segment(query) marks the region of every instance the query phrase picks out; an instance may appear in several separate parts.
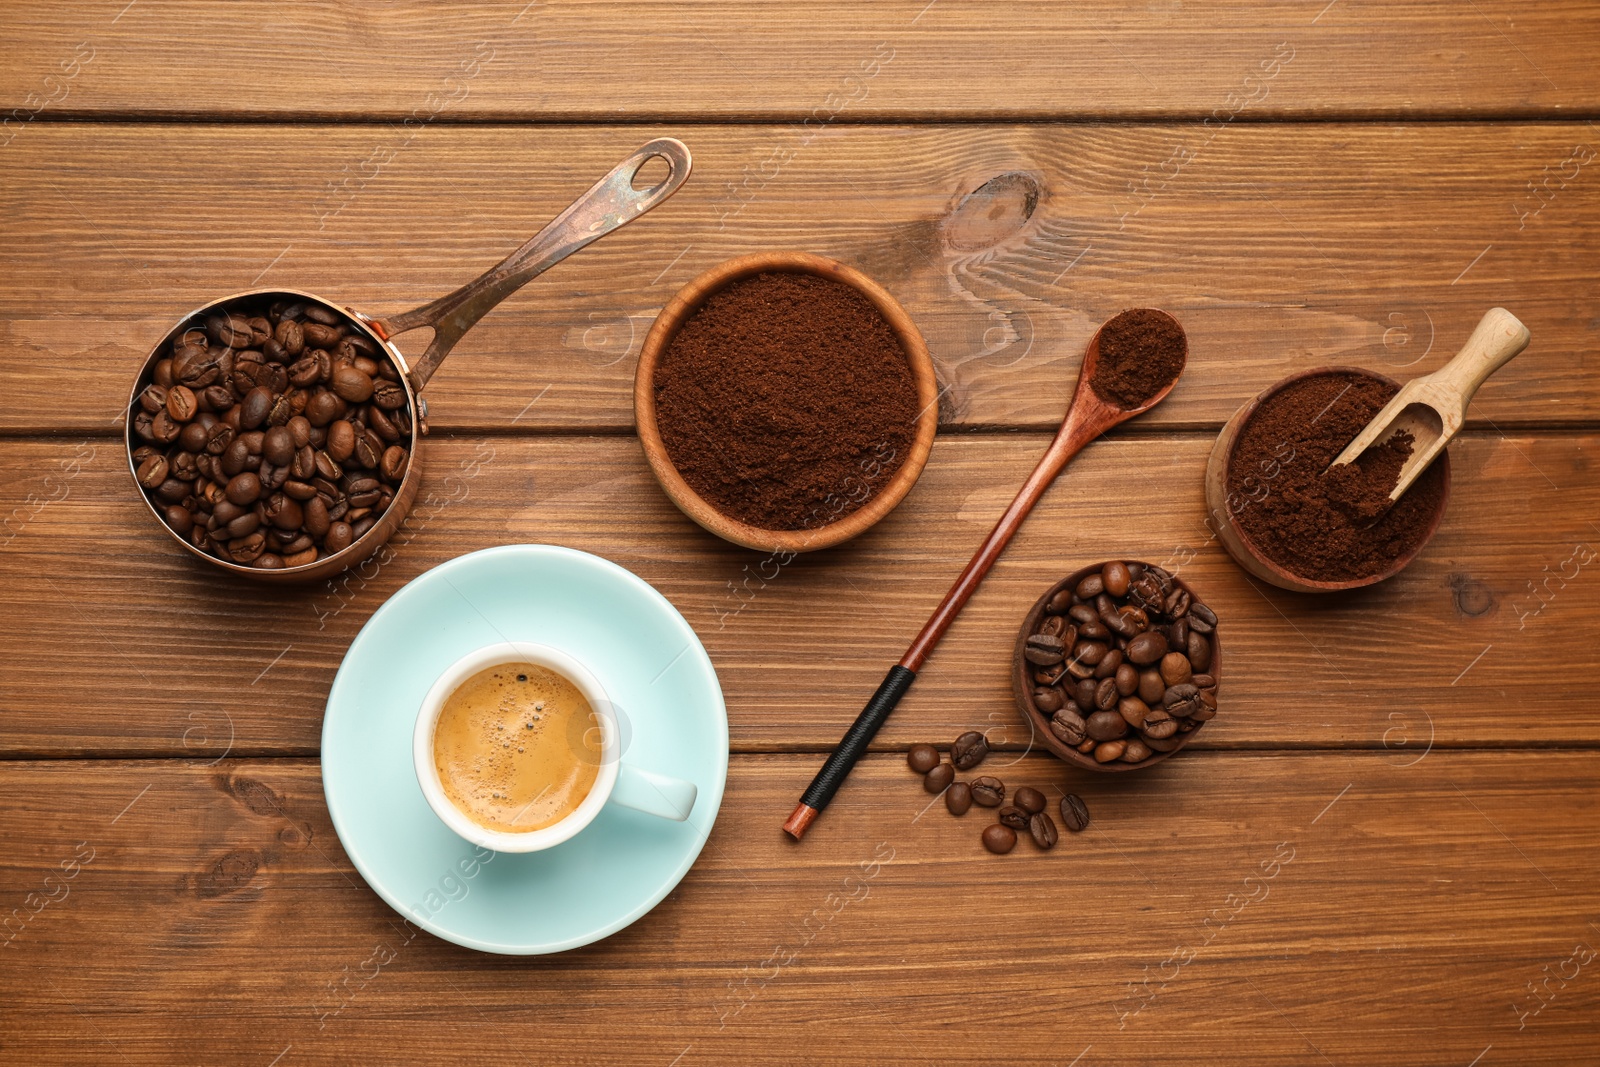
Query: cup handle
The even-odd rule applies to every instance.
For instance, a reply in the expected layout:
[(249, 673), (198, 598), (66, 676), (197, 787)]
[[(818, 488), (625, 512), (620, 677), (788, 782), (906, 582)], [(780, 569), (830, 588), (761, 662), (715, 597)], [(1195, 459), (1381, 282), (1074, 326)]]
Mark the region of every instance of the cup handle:
[(687, 820), (697, 799), (697, 787), (694, 783), (644, 770), (622, 762), (618, 769), (618, 777), (609, 801), (630, 809), (679, 822)]

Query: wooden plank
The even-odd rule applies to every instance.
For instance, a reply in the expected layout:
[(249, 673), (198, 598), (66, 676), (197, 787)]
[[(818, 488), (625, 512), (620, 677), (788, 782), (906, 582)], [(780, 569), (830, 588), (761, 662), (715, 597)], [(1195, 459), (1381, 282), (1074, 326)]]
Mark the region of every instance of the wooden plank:
[(934, 808), (897, 755), (869, 757), (801, 847), (776, 830), (811, 762), (802, 756), (736, 756), (725, 805), (695, 869), (653, 913), (604, 942), (558, 956), (527, 961), (482, 955), (412, 932), (356, 876), (330, 828), (314, 761), (0, 764), (0, 901), (12, 916), (3, 989), (9, 1057), (27, 1063), (237, 1063), (460, 1062), (462, 1046), (488, 1062), (581, 1062), (770, 1064), (978, 1062), (1106, 1064), (1469, 1063), (1492, 1045), (1489, 1062), (1562, 1065), (1589, 1061), (1600, 995), (1593, 971), (1600, 870), (1588, 842), (1600, 831), (1600, 777), (1588, 753), (1435, 752), (1411, 767), (1385, 754), (1191, 755), (1135, 779), (1073, 776), (1042, 756), (998, 772), (1012, 783), (1081, 792), (1093, 813), (1090, 829), (1043, 855), (1026, 842), (1004, 858), (980, 851), (981, 808), (959, 821)]
[[(735, 749), (829, 748), (912, 637), (1045, 447), (1041, 435), (942, 437), (919, 484), (891, 517), (854, 543), (785, 564), (717, 541), (676, 512), (649, 475), (634, 440), (619, 438), (438, 438), (427, 441), (425, 483), (392, 560), (301, 590), (218, 580), (167, 542), (135, 499), (115, 443), (0, 441), (0, 513), (10, 516), (0, 608), (5, 751), (12, 754), (315, 753), (325, 697), (339, 661), (360, 626), (403, 582), (457, 554), (507, 542), (551, 542), (595, 552), (635, 570), (678, 606), (705, 641), (727, 694)], [(1203, 737), (1213, 747), (1328, 745), (1420, 750), (1428, 745), (1600, 742), (1586, 662), (1592, 662), (1597, 504), (1595, 435), (1544, 434), (1506, 438), (1472, 432), (1455, 442), (1453, 505), (1435, 542), (1401, 577), (1354, 595), (1313, 599), (1255, 586), (1207, 537), (1200, 479), (1211, 436), (1121, 437), (1091, 445), (1042, 503), (954, 627), (879, 740), (885, 746), (952, 739), (961, 729), (994, 727), (995, 741), (1026, 746), (1006, 677), (1016, 624), (1044, 587), (1084, 563), (1124, 555), (1177, 566), (1225, 620), (1223, 711)]]
[(0, 27), (12, 50), (0, 83), (0, 101), (29, 115), (354, 116), (425, 122), (458, 119), (766, 118), (820, 122), (903, 117), (1020, 118), (1200, 116), (1242, 108), (1274, 115), (1512, 115), (1592, 112), (1600, 101), (1600, 83), (1590, 59), (1597, 31), (1593, 7), (1578, 0), (1518, 6), (1510, 0), (1477, 0), (1467, 9), (1416, 0), (1273, 3), (1131, 7), (1108, 0), (1066, 5), (1037, 0), (1008, 6), (1003, 17), (974, 0), (911, 0), (869, 5), (836, 2), (779, 10), (753, 0), (625, 8), (580, 0), (453, 3), (441, 10), (385, 4), (239, 3), (220, 8), (200, 1), (154, 4), (113, 0), (63, 7), (40, 0), (7, 3)]
[[(1217, 427), (1247, 398), (1288, 373), (1330, 363), (1362, 364), (1406, 377), (1442, 365), (1490, 305), (1508, 306), (1532, 328), (1533, 346), (1487, 385), (1472, 414), (1480, 428), (1600, 421), (1600, 387), (1583, 354), (1592, 344), (1592, 292), (1578, 280), (1600, 272), (1600, 183), (1572, 146), (1593, 136), (1578, 126), (1317, 126), (1232, 126), (1212, 136), (1196, 127), (1035, 126), (835, 129), (804, 148), (768, 182), (756, 169), (773, 149), (794, 147), (783, 129), (732, 127), (676, 129), (696, 151), (696, 177), (669, 205), (538, 279), (470, 333), (428, 392), (435, 427), (459, 430), (617, 430), (631, 426), (633, 359), (658, 308), (692, 276), (732, 255), (787, 246), (815, 250), (860, 266), (899, 296), (925, 333), (945, 384), (947, 425), (1045, 428), (1059, 422), (1092, 330), (1123, 307), (1158, 304), (1181, 317), (1191, 337), (1192, 363), (1176, 391), (1142, 426)], [(187, 310), (229, 292), (274, 283), (316, 291), (373, 313), (393, 312), (445, 293), (502, 257), (657, 128), (426, 129), (408, 145), (393, 127), (194, 127), (74, 125), (32, 128), (0, 157), (6, 228), (0, 235), (0, 431), (104, 430), (116, 415), (149, 348)], [(1031, 182), (1042, 199), (1020, 231), (1007, 226)], [(1576, 174), (1533, 198), (1524, 187), (1549, 167)], [(415, 356), (427, 338), (402, 343)]]

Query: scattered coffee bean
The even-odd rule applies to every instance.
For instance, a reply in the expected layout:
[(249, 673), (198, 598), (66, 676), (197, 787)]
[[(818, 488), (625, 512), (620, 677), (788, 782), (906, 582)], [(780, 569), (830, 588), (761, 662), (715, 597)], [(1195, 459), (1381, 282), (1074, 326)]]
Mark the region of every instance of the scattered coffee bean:
[[(170, 357), (156, 361), (130, 412), (136, 471), (168, 526), (198, 548), (230, 562), (272, 569), (304, 565), (345, 549), (389, 508), (408, 468), (413, 423), (398, 370), (354, 322), (326, 307), (282, 300), (268, 305), (246, 298), (209, 315), (201, 325), (177, 332)], [(225, 502), (239, 512), (217, 511)], [(329, 423), (345, 427), (331, 434)]]
[(924, 778), (924, 787), (927, 792), (937, 794), (948, 788), (955, 779), (955, 769), (949, 762), (941, 762), (927, 772)]
[(920, 774), (925, 774), (939, 764), (940, 758), (938, 751), (934, 746), (927, 744), (917, 744), (910, 747), (907, 758), (908, 764), (912, 770)]
[(975, 731), (968, 731), (958, 736), (951, 749), (951, 761), (958, 770), (969, 770), (981, 763), (988, 753), (988, 745), (982, 733)]
[(966, 814), (973, 804), (973, 798), (970, 786), (964, 782), (954, 782), (944, 792), (946, 806), (951, 815), (960, 816)]
[(1045, 812), (1041, 811), (1031, 815), (1027, 828), (1034, 842), (1040, 849), (1047, 850), (1054, 847), (1058, 840), (1058, 832), (1053, 820)]
[(1081, 832), (1089, 825), (1090, 817), (1087, 807), (1083, 800), (1075, 794), (1066, 794), (1060, 802), (1060, 810), (1063, 824), (1070, 832)]
[(993, 808), (999, 806), (1005, 799), (1005, 787), (1000, 780), (989, 776), (983, 776), (971, 780), (970, 785), (974, 801), (981, 806)]
[(997, 818), (1001, 824), (1020, 831), (1027, 831), (1030, 813), (1020, 807), (1013, 804), (1005, 804), (1000, 807), (997, 813)]
[(1002, 824), (995, 824), (986, 828), (982, 834), (982, 841), (985, 848), (992, 853), (999, 854), (1009, 853), (1016, 846), (1017, 838), (1016, 831)]
[(1030, 814), (1035, 814), (1044, 810), (1046, 803), (1046, 799), (1043, 793), (1031, 786), (1021, 786), (1013, 793), (1013, 803)]

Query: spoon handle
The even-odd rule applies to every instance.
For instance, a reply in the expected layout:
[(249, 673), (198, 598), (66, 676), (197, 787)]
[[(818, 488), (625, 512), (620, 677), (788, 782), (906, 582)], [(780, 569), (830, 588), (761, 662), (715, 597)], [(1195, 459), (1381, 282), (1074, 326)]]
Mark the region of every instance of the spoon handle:
[(1494, 307), (1485, 314), (1461, 350), (1445, 366), (1427, 377), (1429, 399), (1442, 408), (1448, 404), (1451, 410), (1458, 410), (1464, 416), (1471, 399), (1488, 377), (1526, 348), (1531, 338), (1530, 332), (1517, 318), (1504, 308)]
[(1009, 506), (944, 597), (899, 662), (892, 668), (813, 779), (783, 828), (797, 841), (830, 801), (856, 762), (865, 754), (872, 738), (910, 687), (918, 671), (982, 581), (1032, 509), (1072, 457), (1104, 429), (1107, 420), (1102, 407), (1096, 404), (1092, 413), (1085, 414), (1088, 406), (1076, 403), (1065, 424)]

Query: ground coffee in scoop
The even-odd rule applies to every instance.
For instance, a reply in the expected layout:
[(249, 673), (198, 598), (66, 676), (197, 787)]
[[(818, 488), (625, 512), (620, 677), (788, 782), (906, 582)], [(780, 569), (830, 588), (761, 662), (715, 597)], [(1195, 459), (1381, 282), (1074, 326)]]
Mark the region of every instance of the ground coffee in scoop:
[(1099, 332), (1099, 359), (1090, 380), (1091, 389), (1103, 400), (1124, 411), (1139, 408), (1178, 377), (1186, 365), (1187, 344), (1184, 332), (1170, 316), (1152, 309), (1134, 308), (1123, 312), (1106, 322)]

